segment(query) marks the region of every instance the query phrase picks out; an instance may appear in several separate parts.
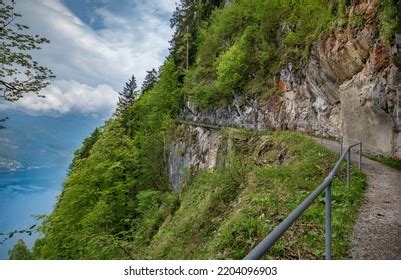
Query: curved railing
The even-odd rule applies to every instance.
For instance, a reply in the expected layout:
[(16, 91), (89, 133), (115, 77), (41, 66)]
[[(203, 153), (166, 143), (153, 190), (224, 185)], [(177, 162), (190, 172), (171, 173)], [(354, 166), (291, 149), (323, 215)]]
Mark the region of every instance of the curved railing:
[(361, 168), (362, 142), (348, 138), (348, 140), (357, 142), (348, 146), (344, 152), (343, 149), (343, 140), (341, 144), (341, 156), (334, 167), (329, 174), (319, 186), (293, 211), (264, 239), (255, 247), (251, 251), (244, 259), (247, 260), (254, 260), (262, 258), (264, 255), (277, 241), (286, 231), (316, 199), (321, 194), (325, 191), (325, 256), (326, 260), (331, 259), (331, 186), (334, 178), (344, 160), (347, 160), (347, 184), (349, 187), (350, 179), (350, 172), (351, 150), (354, 146), (359, 146), (359, 170)]
[[(325, 236), (325, 256), (326, 260), (331, 259), (331, 186), (334, 178), (344, 160), (347, 161), (346, 167), (347, 181), (348, 188), (350, 184), (350, 178), (351, 148), (358, 146), (359, 148), (359, 159), (358, 166), (361, 170), (362, 150), (362, 142), (345, 136), (341, 136), (341, 145), (340, 158), (329, 174), (319, 186), (294, 210), (270, 233), (255, 247), (251, 251), (244, 259), (247, 260), (254, 260), (262, 258), (265, 253), (269, 250), (286, 231), (301, 215), (315, 200), (317, 197), (325, 191), (325, 227), (326, 231)], [(239, 126), (231, 125), (214, 124), (196, 121), (190, 121), (177, 119), (176, 121), (181, 124), (192, 125), (216, 129), (223, 127), (241, 128)], [(344, 139), (355, 143), (348, 146), (344, 152)], [(321, 130), (320, 135), (321, 144), (323, 144), (323, 130)]]

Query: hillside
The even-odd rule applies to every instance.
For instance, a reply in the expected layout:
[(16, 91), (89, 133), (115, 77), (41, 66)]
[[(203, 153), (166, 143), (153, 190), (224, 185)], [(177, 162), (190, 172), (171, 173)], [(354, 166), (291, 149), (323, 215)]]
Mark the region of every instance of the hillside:
[[(134, 189), (134, 180), (126, 181), (115, 176), (111, 177), (111, 168), (104, 169), (104, 177), (98, 178), (101, 183), (107, 176), (113, 184), (109, 189), (104, 183), (98, 186), (98, 190), (85, 187), (91, 178), (83, 176), (88, 168), (101, 168), (100, 166), (82, 162), (81, 169), (84, 173), (76, 170), (71, 173), (56, 209), (44, 225), (47, 236), (36, 243), (35, 252), (40, 258), (61, 259), (190, 259), (241, 258), (276, 225), (321, 182), (337, 159), (336, 155), (315, 144), (304, 136), (294, 133), (253, 133), (235, 130), (225, 130), (220, 133), (224, 143), (231, 146), (230, 153), (220, 159), (226, 163), (212, 171), (204, 171), (189, 180), (186, 186), (174, 193), (158, 188)], [(273, 249), (268, 258), (322, 258), (324, 254), (324, 206), (323, 199), (315, 204)], [(355, 170), (351, 189), (347, 189), (343, 172), (335, 183), (333, 196), (336, 208), (333, 213), (336, 242), (334, 252), (335, 258), (348, 258), (348, 238), (360, 201), (364, 185), (364, 176)], [(100, 139), (93, 149), (103, 149), (103, 154), (108, 144)], [(78, 179), (87, 181), (72, 181)], [(109, 157), (110, 153), (103, 156)]]
[[(312, 191), (335, 164), (338, 157), (298, 132), (317, 134), (323, 129), (326, 137), (346, 136), (363, 140), (367, 152), (400, 158), (399, 110), (400, 82), (400, 6), (394, 1), (289, 1), (259, 0), (220, 1), (205, 0), (195, 4), (190, 1), (183, 1), (171, 20), (176, 29), (172, 42), (171, 54), (161, 68), (158, 81), (153, 88), (143, 93), (123, 114), (109, 120), (104, 128), (95, 130), (76, 153), (60, 196), (52, 214), (45, 218), (41, 227), (44, 236), (33, 247), (33, 257), (41, 259), (188, 259), (241, 258)], [(319, 200), (268, 254), (267, 258), (296, 258), (319, 259), (323, 257), (324, 207)], [(353, 226), (365, 183), (361, 173), (353, 169), (353, 180), (350, 189), (344, 188), (344, 173), (340, 174), (333, 187), (333, 208), (334, 258), (349, 258), (348, 238)], [(210, 127), (190, 123), (208, 123)], [(272, 132), (290, 129), (294, 132)]]

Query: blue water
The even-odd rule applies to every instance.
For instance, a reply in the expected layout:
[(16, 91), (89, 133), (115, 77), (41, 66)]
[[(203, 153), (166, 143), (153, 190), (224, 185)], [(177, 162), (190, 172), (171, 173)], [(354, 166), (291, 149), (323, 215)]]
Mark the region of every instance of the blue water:
[[(14, 230), (27, 228), (34, 224), (38, 223), (33, 215), (49, 214), (52, 210), (66, 173), (67, 165), (59, 165), (61, 166), (43, 167), (20, 171), (10, 172), (0, 172), (0, 232), (6, 233)], [(8, 259), (8, 251), (17, 241), (20, 238), (24, 239), (29, 248), (33, 246), (35, 240), (40, 234), (35, 233), (31, 236), (18, 234), (11, 239), (0, 245), (0, 259)]]

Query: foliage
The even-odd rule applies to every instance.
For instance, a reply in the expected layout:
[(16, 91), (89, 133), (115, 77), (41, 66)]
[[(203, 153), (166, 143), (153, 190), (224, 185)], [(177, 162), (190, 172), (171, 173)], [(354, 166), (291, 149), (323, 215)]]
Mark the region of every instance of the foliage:
[[(136, 157), (142, 148), (131, 146), (121, 146), (121, 142), (111, 144), (124, 136), (118, 133), (116, 121), (109, 123), (87, 158), (78, 161), (66, 182), (66, 186), (53, 213), (48, 217), (42, 227), (45, 237), (37, 241), (34, 248), (34, 258), (59, 259), (224, 259), (240, 259), (311, 192), (322, 181), (337, 160), (337, 156), (300, 134), (286, 132), (265, 134), (234, 130), (222, 133), (221, 138), (232, 141), (232, 149), (225, 160), (227, 165), (199, 173), (179, 192), (173, 193), (157, 185), (144, 184), (149, 178), (140, 176), (142, 157)], [(266, 258), (297, 258), (320, 259), (324, 257), (324, 197), (320, 197), (273, 249)], [(333, 185), (333, 253), (335, 258), (346, 258), (348, 250), (348, 236), (353, 226), (365, 181), (361, 173), (353, 168), (351, 187), (345, 189), (346, 181), (344, 170), (340, 172)], [(125, 151), (120, 159), (109, 157)], [(132, 107), (139, 106), (144, 96)], [(147, 95), (157, 97), (153, 90)], [(130, 162), (125, 167), (123, 159)]]
[(158, 72), (153, 68), (151, 69), (153, 70), (147, 71), (147, 75), (146, 75), (142, 85), (141, 88), (141, 92), (142, 94), (145, 93), (153, 88), (158, 79)]
[(400, 16), (401, 12), (401, 6), (398, 0), (385, 0), (381, 2), (382, 8), (379, 14), (381, 33), (382, 37), (388, 42), (392, 39), (396, 32), (401, 30), (401, 20)]
[(38, 93), (41, 89), (49, 85), (49, 79), (55, 77), (50, 69), (40, 65), (32, 57), (28, 52), (41, 49), (41, 45), (45, 43), (49, 43), (49, 40), (38, 35), (34, 35), (24, 34), (24, 31), (29, 30), (28, 26), (15, 22), (21, 15), (14, 11), (15, 0), (2, 0), (0, 3), (0, 41), (1, 64), (0, 73), (0, 90), (3, 98), (8, 101), (15, 101), (21, 98), (25, 93), (32, 92), (41, 97), (44, 97)]
[(347, 6), (349, 6), (349, 5), (351, 1), (349, 0), (339, 0), (338, 3), (338, 7), (337, 7), (339, 15), (341, 16), (345, 15)]
[(214, 9), (221, 6), (224, 0), (181, 0), (171, 18), (171, 27), (175, 29), (171, 42), (171, 54), (177, 66), (180, 70), (185, 69), (187, 64), (192, 65), (194, 61), (197, 48), (198, 28), (205, 20), (206, 22)]
[[(150, 70), (141, 91), (146, 94), (138, 94), (134, 77), (127, 83), (123, 92), (124, 102), (120, 100), (118, 113), (101, 128), (95, 130), (76, 153), (67, 178), (53, 212), (44, 221), (40, 228), (43, 238), (37, 240), (33, 249), (34, 257), (40, 259), (236, 259), (241, 258), (296, 207), (324, 178), (339, 157), (298, 133), (256, 133), (232, 129), (221, 134), (221, 139), (230, 143), (230, 151), (222, 161), (224, 165), (192, 176), (186, 187), (174, 193), (170, 191), (168, 172), (168, 150), (176, 129), (175, 120), (184, 100), (190, 99), (203, 108), (225, 105), (237, 91), (257, 95), (262, 87), (274, 92), (278, 74), (284, 65), (307, 58), (312, 45), (321, 32), (329, 28), (344, 14), (349, 1), (308, 0), (304, 1), (238, 0), (223, 9), (218, 9), (224, 2), (219, 0), (182, 0), (170, 22), (176, 29), (172, 42), (172, 53), (160, 70), (160, 76)], [(298, 258), (323, 259), (324, 237), (324, 198), (320, 197), (269, 253), (266, 258)], [(339, 173), (333, 185), (333, 206), (334, 258), (347, 258), (348, 237), (353, 225), (365, 183), (363, 174), (354, 169), (350, 189), (345, 188), (344, 170)]]
[(117, 105), (116, 114), (117, 116), (123, 114), (139, 96), (139, 91), (137, 91), (137, 86), (136, 79), (134, 75), (132, 75), (132, 76), (126, 84), (122, 92), (119, 93), (119, 100)]
[(83, 142), (82, 147), (75, 151), (74, 156), (73, 162), (71, 164), (70, 169), (74, 166), (74, 162), (78, 160), (86, 158), (89, 156), (94, 145), (100, 137), (103, 131), (103, 128), (101, 128), (97, 127), (92, 133), (89, 137), (85, 138)]
[(4, 233), (0, 232), (0, 245), (4, 243), (6, 241), (16, 236), (16, 234), (28, 234), (29, 236), (32, 235), (32, 234), (35, 229), (37, 225), (35, 224), (31, 226), (24, 229), (14, 230), (10, 232), (6, 233)]
[[(151, 235), (154, 229), (149, 223), (147, 229), (137, 229), (138, 220), (143, 215), (145, 204), (153, 202), (156, 206), (163, 197), (170, 202), (168, 187), (165, 144), (170, 136), (173, 127), (172, 116), (177, 112), (181, 101), (176, 72), (175, 64), (169, 59), (161, 69), (160, 79), (155, 87), (137, 100), (121, 115), (107, 122), (105, 128), (95, 130), (90, 137), (85, 140), (83, 147), (76, 152), (68, 177), (65, 182), (60, 196), (52, 214), (46, 218), (40, 229), (44, 234), (44, 238), (37, 241), (34, 248), (35, 258), (59, 259), (89, 259), (132, 258), (133, 254), (131, 249), (138, 235), (138, 241), (144, 236)], [(160, 218), (155, 217), (151, 217), (157, 222)], [(144, 216), (149, 218), (150, 212)]]
[[(333, 1), (311, 0), (306, 1), (244, 0), (238, 0), (223, 9), (215, 10), (210, 19), (210, 23), (202, 25), (200, 29), (195, 63), (187, 75), (185, 87), (192, 101), (202, 108), (208, 107), (219, 106), (220, 102), (214, 103), (219, 97), (213, 98), (209, 95), (204, 95), (205, 91), (197, 92), (199, 87), (207, 86), (218, 89), (216, 93), (229, 102), (233, 93), (239, 92), (250, 95), (255, 95), (266, 89), (276, 88), (277, 78), (280, 70), (289, 63), (296, 62), (292, 65), (299, 65), (299, 62), (308, 58), (312, 45), (321, 33), (335, 24), (337, 18), (343, 15), (346, 5), (345, 1)], [(260, 84), (256, 88), (252, 85), (256, 83)]]
[[(243, 132), (235, 134), (231, 133), (237, 155), (232, 155), (229, 166), (199, 173), (188, 186), (180, 191), (180, 206), (170, 218), (166, 219), (153, 239), (144, 256), (148, 259), (240, 259), (295, 208), (322, 181), (334, 164), (338, 157), (305, 137), (295, 133), (274, 133), (266, 135)], [(321, 196), (287, 232), (268, 254), (265, 258), (294, 259), (324, 259), (324, 196)], [(352, 230), (365, 183), (364, 176), (357, 170), (353, 169), (351, 188), (344, 188), (346, 184), (344, 170), (340, 172), (333, 185), (333, 231), (335, 242), (333, 242), (333, 259), (348, 258), (348, 236)], [(261, 143), (266, 142), (271, 149), (261, 152), (261, 157), (255, 161), (255, 153)]]
[(371, 159), (375, 160), (385, 165), (398, 170), (401, 170), (401, 160), (397, 160), (388, 156), (384, 156), (383, 155), (379, 156), (375, 156), (371, 157)]
[(21, 239), (19, 239), (17, 243), (14, 246), (9, 252), (9, 259), (12, 260), (30, 260), (32, 259), (32, 255), (28, 248), (26, 246), (23, 240)]
[(244, 35), (232, 46), (215, 61), (215, 65), (217, 77), (216, 82), (218, 89), (223, 92), (227, 89), (230, 91), (234, 91), (243, 87), (242, 83), (247, 73), (248, 61), (248, 54), (246, 50), (251, 47), (249, 43), (248, 34), (244, 32)]

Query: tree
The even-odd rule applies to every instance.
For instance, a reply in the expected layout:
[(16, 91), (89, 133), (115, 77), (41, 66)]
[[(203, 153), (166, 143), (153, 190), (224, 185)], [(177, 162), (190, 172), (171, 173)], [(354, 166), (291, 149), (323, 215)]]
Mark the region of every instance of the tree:
[(202, 22), (208, 19), (214, 9), (221, 6), (224, 2), (223, 0), (181, 0), (173, 14), (170, 23), (171, 28), (176, 28), (171, 41), (170, 40), (172, 55), (176, 64), (182, 69), (187, 68), (193, 64), (195, 60), (195, 54), (196, 56), (198, 29)]
[(32, 255), (25, 243), (22, 239), (19, 239), (17, 243), (14, 246), (9, 252), (9, 259), (12, 260), (30, 260), (32, 259)]
[(50, 69), (41, 65), (33, 59), (29, 52), (33, 50), (37, 50), (41, 49), (40, 45), (44, 43), (49, 43), (49, 40), (38, 35), (23, 34), (30, 27), (15, 22), (21, 15), (14, 11), (15, 5), (15, 0), (0, 0), (0, 52), (1, 56), (0, 59), (1, 64), (0, 73), (0, 91), (1, 97), (8, 101), (15, 101), (21, 98), (26, 93), (31, 92), (40, 97), (45, 97), (38, 92), (48, 85), (50, 79), (55, 77)]
[(102, 135), (104, 127), (96, 127), (94, 131), (93, 131), (91, 135), (85, 138), (82, 144), (82, 147), (75, 151), (74, 153), (74, 157), (68, 169), (69, 170), (69, 174), (74, 167), (77, 161), (88, 157), (90, 154), (93, 147), (100, 137)]
[(138, 97), (140, 93), (135, 89), (137, 89), (137, 85), (135, 76), (133, 74), (132, 76), (126, 84), (122, 92), (119, 93), (119, 102), (118, 100), (116, 115), (120, 115), (123, 114)]
[(141, 93), (144, 93), (152, 89), (157, 81), (158, 79), (158, 73), (153, 67), (152, 70), (148, 71), (142, 84), (141, 91)]

